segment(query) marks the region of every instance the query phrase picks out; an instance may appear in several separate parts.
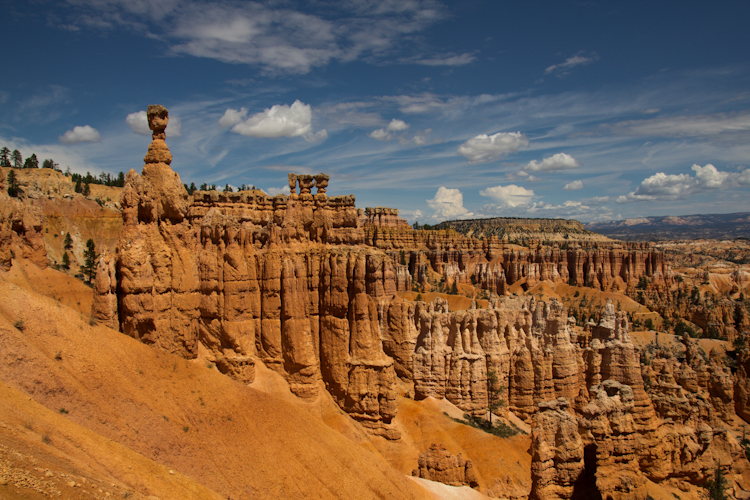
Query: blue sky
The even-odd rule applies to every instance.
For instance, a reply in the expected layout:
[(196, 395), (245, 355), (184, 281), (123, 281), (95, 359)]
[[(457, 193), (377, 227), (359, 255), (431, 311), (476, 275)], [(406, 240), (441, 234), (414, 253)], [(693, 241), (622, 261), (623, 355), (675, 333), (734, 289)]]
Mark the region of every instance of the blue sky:
[(273, 194), (283, 191), (287, 172), (331, 174), (328, 194), (355, 194), (358, 206), (392, 206), (411, 222), (432, 223), (447, 219), (504, 216), (576, 218), (585, 221), (645, 216), (750, 211), (750, 2), (619, 2), (367, 0), (333, 1), (205, 2), (189, 0), (78, 0), (54, 1), (2, 1), (3, 77), (0, 81), (0, 144), (80, 172), (139, 170), (150, 139), (142, 113), (149, 104), (164, 104), (171, 112), (167, 140), (174, 157), (172, 166), (186, 183), (253, 184)]

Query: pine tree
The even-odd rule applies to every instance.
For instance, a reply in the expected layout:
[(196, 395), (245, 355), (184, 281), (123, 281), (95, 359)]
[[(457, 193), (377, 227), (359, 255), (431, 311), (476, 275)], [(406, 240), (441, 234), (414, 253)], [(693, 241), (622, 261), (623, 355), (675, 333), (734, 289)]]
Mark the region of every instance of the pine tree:
[(76, 182), (74, 189), (75, 192), (77, 193), (81, 193), (82, 191), (82, 184), (80, 179), (79, 178)]
[(64, 248), (67, 250), (72, 249), (72, 245), (73, 241), (69, 231), (65, 236), (64, 243)]
[(488, 409), (489, 417), (489, 424), (491, 428), (493, 426), (492, 419), (493, 413), (506, 404), (502, 398), (502, 395), (506, 388), (505, 386), (501, 386), (497, 375), (494, 370), (489, 370), (487, 374)]
[(35, 154), (32, 154), (31, 156), (26, 159), (24, 163), (23, 168), (34, 168), (34, 169), (38, 168), (39, 164), (38, 160)]
[(83, 186), (82, 195), (88, 197), (90, 194), (90, 185), (87, 181)]
[(9, 196), (13, 197), (17, 197), (21, 190), (14, 170), (10, 170), (7, 177), (8, 186), (7, 191)]
[(458, 295), (457, 282), (455, 279), (452, 284), (452, 285), (450, 293), (452, 295)]
[(726, 500), (726, 491), (727, 481), (722, 474), (720, 469), (718, 466), (715, 470), (714, 479), (706, 482), (704, 486), (708, 491), (709, 498), (712, 500)]
[(4, 146), (0, 151), (0, 166), (7, 168), (11, 168), (10, 157), (10, 150), (6, 147)]
[(87, 282), (91, 283), (96, 272), (97, 260), (99, 256), (96, 252), (95, 244), (92, 239), (87, 239), (86, 248), (83, 255), (84, 259), (84, 263), (81, 267), (81, 272), (85, 277)]
[(13, 165), (12, 166), (13, 168), (17, 168), (18, 169), (23, 168), (23, 158), (20, 152), (17, 149), (12, 152), (11, 156)]
[(71, 269), (70, 268), (70, 260), (69, 256), (67, 252), (64, 252), (63, 256), (62, 257), (62, 267), (67, 270)]

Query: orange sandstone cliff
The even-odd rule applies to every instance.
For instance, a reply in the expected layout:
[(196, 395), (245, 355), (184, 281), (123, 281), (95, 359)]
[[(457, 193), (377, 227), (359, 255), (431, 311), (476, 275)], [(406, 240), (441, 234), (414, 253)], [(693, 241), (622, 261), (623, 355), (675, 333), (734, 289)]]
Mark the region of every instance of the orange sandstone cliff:
[[(703, 365), (696, 359), (679, 368), (672, 362), (656, 362), (644, 369), (650, 385), (645, 386), (639, 351), (630, 339), (627, 317), (608, 304), (597, 327), (587, 334), (571, 328), (563, 304), (505, 295), (507, 286), (523, 281), (526, 288), (546, 279), (607, 289), (633, 289), (643, 275), (661, 284), (673, 279), (662, 253), (645, 244), (608, 243), (523, 249), (495, 238), (475, 239), (450, 231), (414, 231), (392, 210), (380, 208), (357, 212), (353, 196), (327, 196), (328, 176), (289, 175), (290, 195), (267, 196), (259, 191), (232, 193), (196, 192), (190, 198), (170, 165), (172, 158), (164, 139), (169, 114), (162, 106), (149, 106), (148, 115), (153, 137), (141, 175), (131, 169), (122, 194), (123, 226), (115, 255), (100, 257), (92, 317), (143, 342), (184, 357), (208, 359), (229, 376), (247, 384), (254, 380), (257, 359), (283, 376), (296, 396), (312, 399), (323, 386), (346, 413), (373, 434), (395, 442), (402, 437), (394, 423), (399, 380), (412, 385), (415, 399), (445, 399), (476, 418), (487, 414), (491, 392), (500, 393), (508, 411), (535, 426), (532, 438), (532, 498), (573, 498), (587, 491), (617, 498), (646, 498), (646, 482), (672, 480), (697, 486), (710, 477), (716, 464), (727, 472), (738, 464), (746, 466), (733, 426), (733, 374)], [(446, 301), (413, 302), (398, 293), (429, 287), (439, 278), (460, 284), (472, 283), (491, 292), (488, 308), (451, 311)], [(437, 447), (420, 460), (420, 477), (451, 476), (450, 482), (472, 484), (469, 464), (445, 455), (452, 465), (442, 469), (429, 465), (444, 453)]]

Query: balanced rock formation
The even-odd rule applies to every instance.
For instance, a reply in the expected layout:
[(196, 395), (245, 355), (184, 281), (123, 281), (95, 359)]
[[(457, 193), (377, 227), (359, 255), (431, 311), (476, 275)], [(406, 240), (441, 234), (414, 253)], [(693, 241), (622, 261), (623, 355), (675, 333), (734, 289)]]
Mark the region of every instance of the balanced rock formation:
[(418, 462), (419, 468), (412, 471), (412, 476), (439, 482), (453, 486), (462, 486), (466, 485), (474, 488), (478, 487), (478, 481), (471, 461), (465, 459), (460, 455), (453, 455), (441, 445), (436, 444), (432, 444), (429, 450), (425, 454), (420, 454)]

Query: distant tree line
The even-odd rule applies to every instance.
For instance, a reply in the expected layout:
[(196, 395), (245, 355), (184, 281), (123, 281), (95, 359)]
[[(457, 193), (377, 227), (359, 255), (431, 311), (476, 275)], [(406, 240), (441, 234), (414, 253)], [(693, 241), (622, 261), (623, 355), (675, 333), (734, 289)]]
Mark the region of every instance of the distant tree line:
[[(196, 187), (194, 182), (189, 185), (185, 184), (183, 185), (190, 196), (196, 191), (210, 191), (217, 190), (217, 186), (214, 184), (210, 184), (204, 183), (199, 186), (201, 187)], [(238, 191), (254, 190), (257, 188), (253, 185), (242, 184)], [(226, 184), (222, 192), (234, 192), (234, 188), (228, 184)]]
[[(24, 160), (20, 152), (16, 149), (11, 152), (6, 146), (0, 149), (0, 166), (7, 168), (15, 168), (19, 169), (24, 168), (39, 168), (39, 161), (35, 153)], [(45, 159), (42, 163), (42, 168), (48, 168), (60, 172), (59, 165), (51, 159)]]
[[(84, 175), (70, 172), (69, 166), (64, 175), (70, 177), (75, 186), (75, 193), (81, 193), (87, 197), (90, 193), (90, 184), (96, 184), (117, 187), (124, 187), (125, 177), (124, 173), (120, 172), (115, 176), (109, 173), (102, 173), (97, 177), (88, 172)], [(16, 149), (11, 152), (7, 147), (0, 148), (0, 166), (13, 169), (30, 168), (39, 168), (39, 161), (35, 153), (24, 160), (20, 152)], [(16, 174), (11, 170), (8, 176), (8, 195), (16, 197), (23, 192), (19, 185)], [(51, 159), (44, 159), (40, 168), (48, 168), (62, 173), (58, 163)]]
[[(69, 166), (65, 173), (75, 185), (75, 192), (88, 196), (90, 192), (89, 184), (96, 184), (117, 187), (124, 187), (125, 175), (122, 171), (115, 176), (108, 173), (102, 173), (97, 177), (88, 172), (84, 175), (70, 172)], [(0, 166), (10, 168), (40, 168), (37, 154), (33, 154), (24, 160), (22, 154), (16, 149), (11, 152), (6, 146), (0, 149)], [(183, 184), (190, 196), (197, 190), (206, 191), (217, 190), (216, 185), (203, 183), (197, 188), (194, 182), (189, 185)], [(18, 196), (22, 191), (18, 185), (16, 174), (11, 171), (8, 177), (8, 183), (13, 183), (13, 187), (9, 186), (8, 191), (11, 196)], [(58, 163), (51, 159), (44, 159), (41, 168), (48, 168), (62, 173)], [(242, 184), (238, 191), (255, 190), (255, 186)], [(234, 188), (227, 183), (223, 190), (225, 192), (233, 192)]]

